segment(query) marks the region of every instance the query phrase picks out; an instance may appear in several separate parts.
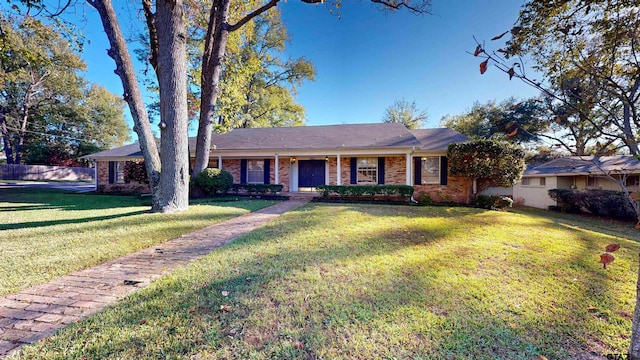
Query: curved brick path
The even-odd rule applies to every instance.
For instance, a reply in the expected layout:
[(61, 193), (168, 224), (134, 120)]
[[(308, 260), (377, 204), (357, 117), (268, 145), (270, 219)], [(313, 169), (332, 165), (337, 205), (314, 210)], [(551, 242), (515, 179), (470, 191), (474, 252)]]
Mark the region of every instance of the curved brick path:
[(43, 284), (0, 298), (0, 359), (24, 345), (34, 342), (69, 324), (95, 313), (110, 304), (142, 287), (146, 287), (151, 281), (209, 253), (216, 248), (252, 231), (284, 213), (304, 205), (308, 201), (302, 200), (290, 200), (210, 226), (126, 256), (106, 262), (100, 265), (73, 273)]

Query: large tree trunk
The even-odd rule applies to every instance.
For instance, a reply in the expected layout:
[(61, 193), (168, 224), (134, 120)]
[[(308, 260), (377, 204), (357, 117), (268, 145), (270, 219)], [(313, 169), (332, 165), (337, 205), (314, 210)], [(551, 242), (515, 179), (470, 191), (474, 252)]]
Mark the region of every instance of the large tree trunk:
[(114, 10), (110, 0), (88, 0), (86, 1), (98, 11), (106, 34), (110, 42), (109, 56), (113, 58), (116, 64), (115, 72), (120, 78), (123, 85), (124, 92), (123, 96), (129, 107), (134, 124), (133, 130), (137, 133), (149, 180), (152, 196), (152, 211), (161, 211), (160, 190), (160, 181), (161, 161), (146, 109), (144, 104), (131, 58)]
[[(195, 176), (207, 167), (209, 159), (215, 107), (219, 90), (220, 75), (222, 70), (222, 62), (225, 54), (227, 41), (229, 33), (237, 30), (257, 16), (276, 6), (280, 0), (270, 0), (260, 7), (246, 15), (232, 26), (228, 23), (230, 0), (214, 0), (210, 13), (202, 62), (201, 89), (201, 99), (199, 123), (197, 136), (196, 153), (192, 176)], [(320, 0), (303, 0), (303, 2), (309, 2), (313, 3), (320, 2)]]
[(205, 39), (205, 46), (202, 60), (201, 83), (201, 90), (202, 92), (200, 106), (199, 123), (197, 136), (195, 160), (192, 172), (192, 176), (196, 176), (207, 167), (209, 161), (211, 141), (213, 126), (213, 118), (219, 90), (219, 82), (222, 69), (222, 63), (226, 48), (226, 45), (229, 33), (227, 24), (229, 13), (230, 0), (218, 0), (213, 3), (210, 13), (210, 18)]
[(183, 4), (181, 0), (158, 0), (156, 4), (156, 16), (155, 23), (158, 39), (158, 80), (160, 97), (161, 133), (161, 142), (162, 172), (160, 178), (161, 198), (161, 211), (165, 213), (186, 210), (188, 206), (189, 164), (188, 143), (188, 118), (186, 66), (186, 29), (183, 17)]
[(2, 135), (3, 139), (3, 145), (6, 158), (7, 164), (14, 164), (13, 149), (11, 142), (10, 134), (7, 128), (6, 123), (6, 118), (4, 114), (0, 114), (0, 131)]

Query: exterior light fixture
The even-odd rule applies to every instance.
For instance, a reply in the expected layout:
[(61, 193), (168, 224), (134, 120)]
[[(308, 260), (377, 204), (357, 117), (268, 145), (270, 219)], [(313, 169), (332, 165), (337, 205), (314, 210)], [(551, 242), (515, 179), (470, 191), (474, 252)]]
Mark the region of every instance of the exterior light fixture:
[(296, 161), (296, 158), (294, 157), (292, 157), (290, 161), (292, 162), (292, 163)]
[(325, 161), (328, 161), (329, 159), (329, 158), (327, 155), (325, 158)]

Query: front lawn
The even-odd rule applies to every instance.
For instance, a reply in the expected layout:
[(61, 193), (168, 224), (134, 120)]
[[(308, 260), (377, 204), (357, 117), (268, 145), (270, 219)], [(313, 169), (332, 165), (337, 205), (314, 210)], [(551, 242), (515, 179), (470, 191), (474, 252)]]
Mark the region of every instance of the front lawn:
[(170, 215), (148, 214), (149, 206), (135, 197), (68, 193), (52, 190), (13, 188), (0, 190), (0, 296), (16, 292), (27, 287), (42, 283), (57, 277), (113, 259), (195, 230), (272, 204), (264, 201), (245, 201), (214, 203), (201, 202), (190, 207), (187, 212)]
[[(539, 212), (499, 212), (465, 208), (310, 204), (286, 214), (266, 226), (161, 279), (115, 305), (36, 344), (23, 348), (23, 358), (84, 358), (301, 359), (528, 359), (539, 358), (560, 359), (625, 352), (629, 343), (636, 282), (638, 239), (629, 240), (588, 229), (598, 228), (600, 220), (549, 216)], [(606, 271), (597, 261), (605, 246), (614, 241), (623, 245)]]

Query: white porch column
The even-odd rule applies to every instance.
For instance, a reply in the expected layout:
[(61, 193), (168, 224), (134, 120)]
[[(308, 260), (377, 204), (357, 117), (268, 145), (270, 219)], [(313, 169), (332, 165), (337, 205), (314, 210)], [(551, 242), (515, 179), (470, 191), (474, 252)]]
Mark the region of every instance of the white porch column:
[(222, 157), (220, 154), (218, 157), (218, 169), (221, 170), (222, 170)]
[(410, 152), (406, 154), (406, 185), (412, 185), (412, 179), (411, 175), (412, 167), (412, 159), (411, 154)]
[(275, 184), (280, 184), (279, 175), (279, 158), (278, 154), (275, 154)]
[(337, 185), (342, 185), (341, 172), (341, 156), (339, 153), (337, 156)]

